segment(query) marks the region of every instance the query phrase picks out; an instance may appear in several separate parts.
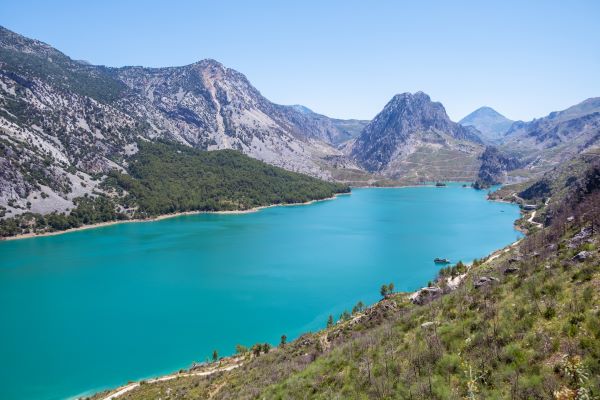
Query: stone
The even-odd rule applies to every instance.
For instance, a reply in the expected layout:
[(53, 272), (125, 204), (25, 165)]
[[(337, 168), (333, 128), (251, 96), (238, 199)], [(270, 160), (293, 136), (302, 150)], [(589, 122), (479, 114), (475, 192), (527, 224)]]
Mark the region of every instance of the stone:
[(591, 256), (591, 252), (587, 251), (581, 251), (572, 258), (573, 261), (582, 262), (589, 258)]
[(491, 284), (499, 282), (498, 278), (492, 277), (482, 276), (474, 282), (474, 286), (475, 288), (479, 288), (491, 285)]
[(435, 299), (440, 297), (443, 293), (442, 289), (438, 287), (427, 287), (422, 289), (412, 294), (409, 298), (414, 304), (421, 305), (425, 304)]

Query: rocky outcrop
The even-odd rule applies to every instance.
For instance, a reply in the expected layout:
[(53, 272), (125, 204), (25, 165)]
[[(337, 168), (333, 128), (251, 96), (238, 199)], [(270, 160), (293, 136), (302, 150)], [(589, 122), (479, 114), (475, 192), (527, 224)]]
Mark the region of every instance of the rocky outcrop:
[(426, 287), (417, 291), (409, 296), (409, 298), (413, 304), (422, 305), (426, 304), (436, 299), (441, 297), (444, 293), (442, 289), (438, 287)]
[(518, 168), (521, 166), (521, 162), (515, 157), (503, 153), (496, 147), (492, 146), (488, 146), (480, 157), (481, 161), (481, 166), (478, 173), (477, 178), (474, 184), (475, 188), (480, 189), (487, 188), (493, 185), (504, 183), (508, 172)]
[(481, 288), (486, 287), (499, 282), (498, 278), (486, 276), (482, 276), (475, 280), (474, 281), (473, 286), (477, 289)]
[(406, 93), (396, 95), (384, 108), (365, 128), (354, 144), (352, 150), (352, 155), (369, 171), (382, 171), (392, 160), (396, 156), (402, 153), (412, 139), (427, 141), (426, 133), (434, 134), (430, 140), (439, 143), (443, 142), (443, 134), (460, 140), (470, 140), (478, 143), (480, 140), (463, 127), (450, 121), (441, 103), (432, 102), (428, 95), (422, 92), (418, 92), (414, 94)]
[(592, 253), (588, 251), (582, 251), (578, 253), (571, 259), (574, 261), (578, 262), (582, 262), (591, 257)]

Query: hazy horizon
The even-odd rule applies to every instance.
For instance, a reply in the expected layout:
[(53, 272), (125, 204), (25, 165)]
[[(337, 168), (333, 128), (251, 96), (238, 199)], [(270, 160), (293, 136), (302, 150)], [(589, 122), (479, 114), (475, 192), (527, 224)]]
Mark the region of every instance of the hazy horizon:
[(20, 34), (48, 43), (72, 58), (108, 66), (141, 65), (147, 67), (183, 66), (210, 57), (246, 75), (251, 83), (268, 99), (278, 104), (301, 104), (318, 113), (337, 118), (372, 119), (396, 93), (423, 91), (444, 105), (451, 119), (457, 121), (479, 107), (489, 106), (512, 120), (531, 120), (600, 95), (600, 80), (596, 77), (600, 66), (600, 33), (596, 28), (595, 16), (600, 15), (600, 3), (586, 1), (570, 4), (554, 2), (505, 2), (491, 6), (470, 1), (452, 5), (436, 1), (413, 4), (365, 4), (354, 2), (283, 4), (268, 2), (253, 4), (226, 2), (218, 4), (181, 1), (167, 5), (154, 2), (67, 4), (48, 4), (38, 1), (0, 2), (0, 24)]

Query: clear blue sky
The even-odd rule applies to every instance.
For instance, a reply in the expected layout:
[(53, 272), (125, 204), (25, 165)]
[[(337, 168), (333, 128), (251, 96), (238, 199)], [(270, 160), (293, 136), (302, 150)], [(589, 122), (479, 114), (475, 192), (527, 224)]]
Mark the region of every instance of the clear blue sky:
[(204, 58), (213, 58), (245, 74), (268, 99), (281, 104), (302, 104), (327, 115), (346, 118), (372, 118), (395, 93), (422, 90), (445, 105), (451, 118), (458, 120), (479, 106), (490, 105), (510, 118), (529, 120), (569, 106), (590, 97), (600, 96), (600, 1), (466, 1), (245, 1), (59, 1), (0, 0), (0, 24), (19, 33), (47, 42), (73, 58), (111, 66), (135, 65), (154, 66), (185, 65)]

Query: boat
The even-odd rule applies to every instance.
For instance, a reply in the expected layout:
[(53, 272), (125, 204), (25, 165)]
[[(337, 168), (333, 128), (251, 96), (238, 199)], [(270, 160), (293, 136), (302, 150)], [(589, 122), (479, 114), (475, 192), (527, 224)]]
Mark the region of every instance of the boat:
[(439, 264), (449, 264), (450, 262), (450, 260), (446, 258), (435, 258), (434, 261), (434, 263)]
[(438, 187), (444, 187), (447, 185), (443, 182), (436, 182), (435, 186)]

